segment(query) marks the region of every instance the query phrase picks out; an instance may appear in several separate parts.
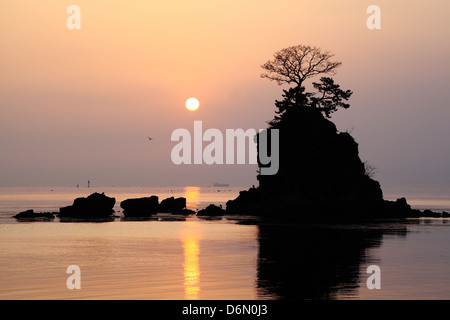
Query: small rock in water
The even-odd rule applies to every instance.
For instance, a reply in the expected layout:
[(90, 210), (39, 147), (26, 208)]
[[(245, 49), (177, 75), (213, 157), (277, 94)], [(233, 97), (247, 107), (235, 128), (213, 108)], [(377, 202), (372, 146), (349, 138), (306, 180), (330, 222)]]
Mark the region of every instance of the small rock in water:
[(53, 219), (55, 218), (54, 213), (46, 212), (34, 212), (34, 210), (26, 210), (26, 211), (18, 213), (13, 217), (20, 220), (21, 219)]
[(206, 208), (199, 211), (198, 211), (197, 215), (200, 216), (221, 216), (225, 214), (225, 210), (220, 207), (213, 204), (208, 205)]
[(125, 217), (148, 217), (156, 213), (159, 204), (159, 200), (157, 196), (153, 196), (149, 197), (131, 199), (128, 199), (121, 202), (120, 206), (124, 209), (123, 213)]
[(99, 218), (110, 217), (114, 212), (113, 208), (115, 204), (115, 198), (108, 197), (103, 193), (94, 193), (85, 198), (78, 198), (74, 200), (73, 205), (65, 207), (60, 208), (59, 217), (84, 218)]
[(186, 198), (182, 197), (177, 198), (171, 197), (165, 199), (161, 201), (158, 208), (158, 212), (165, 213), (172, 213), (176, 214), (181, 213), (184, 208), (185, 210), (186, 204)]

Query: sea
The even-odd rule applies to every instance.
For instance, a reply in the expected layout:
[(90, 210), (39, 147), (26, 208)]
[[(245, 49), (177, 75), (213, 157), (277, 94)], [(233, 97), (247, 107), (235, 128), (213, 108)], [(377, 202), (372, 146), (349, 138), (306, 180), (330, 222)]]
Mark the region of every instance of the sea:
[[(249, 187), (209, 187), (184, 186), (172, 187), (0, 187), (0, 299), (5, 300), (117, 300), (338, 300), (450, 300), (450, 218), (429, 218), (338, 223), (282, 223), (266, 222), (250, 216), (210, 218), (158, 214), (147, 220), (130, 220), (123, 217), (119, 202), (128, 199), (156, 195), (161, 200), (170, 197), (186, 197), (188, 209), (199, 210), (212, 203), (225, 207), (228, 200), (236, 198), (240, 191)], [(48, 221), (19, 221), (12, 216), (29, 208), (39, 212), (57, 212), (60, 207), (71, 205), (75, 198), (87, 196), (94, 192), (99, 192), (116, 199), (114, 219), (103, 222), (62, 222), (58, 218)], [(450, 212), (450, 196), (418, 194), (407, 199), (413, 208)], [(398, 195), (384, 196), (395, 200)]]

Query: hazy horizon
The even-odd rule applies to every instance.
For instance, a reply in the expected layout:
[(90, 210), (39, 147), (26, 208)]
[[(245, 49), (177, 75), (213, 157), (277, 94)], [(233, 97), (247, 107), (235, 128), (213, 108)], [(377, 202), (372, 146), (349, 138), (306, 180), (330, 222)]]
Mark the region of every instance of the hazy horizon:
[[(185, 128), (192, 132), (194, 120), (202, 120), (204, 128), (232, 129), (265, 128), (274, 115), (274, 101), (281, 98), (283, 87), (260, 77), (261, 66), (282, 48), (300, 44), (320, 47), (335, 54), (335, 59), (343, 63), (334, 79), (341, 87), (354, 91), (348, 110), (339, 110), (331, 119), (340, 131), (349, 130), (359, 145), (360, 158), (378, 168), (373, 179), (379, 181), (383, 190), (424, 190), (430, 193), (450, 190), (450, 110), (448, 94), (450, 71), (450, 23), (447, 17), (450, 6), (449, 1), (437, 0), (431, 4), (421, 1), (376, 1), (381, 10), (381, 30), (369, 30), (366, 26), (368, 1), (277, 1), (213, 2), (208, 1), (159, 3), (140, 1), (113, 3), (106, 1), (52, 1), (41, 2), (19, 0), (0, 3), (0, 135), (0, 186), (85, 186), (90, 179), (92, 186), (211, 186), (216, 182), (239, 186), (257, 185), (255, 165), (174, 165), (169, 155), (175, 143), (170, 140), (172, 130)], [(74, 3), (81, 8), (81, 30), (68, 30), (66, 8)], [(193, 112), (186, 110), (184, 103), (191, 96), (200, 100), (200, 108)]]

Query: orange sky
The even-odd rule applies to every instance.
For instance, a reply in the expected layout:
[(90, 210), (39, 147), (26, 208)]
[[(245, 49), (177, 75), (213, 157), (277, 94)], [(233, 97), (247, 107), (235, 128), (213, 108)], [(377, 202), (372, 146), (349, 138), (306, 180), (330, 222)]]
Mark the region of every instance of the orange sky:
[[(355, 127), (352, 133), (360, 144), (361, 157), (379, 168), (375, 179), (388, 186), (416, 185), (450, 187), (450, 147), (446, 137), (450, 136), (448, 94), (450, 36), (448, 15), (450, 2), (438, 0), (428, 4), (424, 1), (376, 1), (381, 8), (382, 29), (373, 31), (366, 29), (366, 8), (375, 2), (354, 0), (336, 1), (121, 1), (3, 0), (0, 4), (0, 185), (71, 185), (89, 179), (100, 185), (209, 185), (217, 181), (246, 186), (255, 183), (255, 166), (174, 166), (170, 159), (170, 134), (176, 127), (192, 130), (193, 120), (203, 120), (204, 127), (229, 128), (264, 128), (273, 115), (275, 99), (279, 98), (282, 88), (260, 77), (261, 67), (280, 48), (300, 44), (318, 46), (333, 52), (343, 64), (336, 77), (341, 86), (354, 91), (350, 109), (339, 111), (333, 119), (341, 130)], [(68, 30), (66, 7), (76, 3), (81, 9), (81, 30)], [(185, 111), (184, 101), (192, 95), (201, 101), (197, 112)], [(146, 136), (156, 139), (150, 145)]]

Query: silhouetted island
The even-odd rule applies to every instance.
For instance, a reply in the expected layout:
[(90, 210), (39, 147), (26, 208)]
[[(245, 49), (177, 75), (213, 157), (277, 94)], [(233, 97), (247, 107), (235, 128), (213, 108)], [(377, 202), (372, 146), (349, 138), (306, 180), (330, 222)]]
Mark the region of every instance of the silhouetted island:
[[(327, 52), (322, 53), (320, 49), (302, 46), (286, 48), (275, 54), (275, 59), (262, 66), (266, 71), (262, 76), (281, 83), (294, 84), (295, 86), (283, 91), (283, 100), (274, 102), (277, 108), (275, 116), (267, 130), (279, 129), (279, 171), (274, 175), (258, 175), (259, 186), (251, 188), (247, 191), (241, 191), (236, 199), (228, 201), (226, 205), (226, 214), (236, 214), (255, 215), (278, 218), (304, 218), (333, 217), (337, 218), (354, 217), (362, 218), (369, 217), (399, 217), (440, 216), (430, 211), (424, 212), (410, 208), (405, 198), (389, 201), (384, 200), (380, 184), (371, 177), (371, 168), (359, 158), (358, 144), (349, 132), (338, 132), (334, 123), (329, 120), (331, 114), (341, 108), (350, 107), (346, 102), (353, 93), (349, 90), (343, 90), (330, 78), (322, 77), (319, 83), (313, 83), (316, 92), (306, 92), (303, 82), (308, 78), (318, 74), (331, 73), (340, 63), (330, 61), (332, 55)], [(258, 151), (260, 144), (259, 133), (257, 139)], [(259, 169), (265, 166), (259, 163)]]
[(380, 184), (369, 176), (359, 156), (358, 145), (352, 136), (346, 132), (338, 132), (335, 125), (329, 120), (325, 118), (319, 110), (311, 108), (298, 108), (291, 111), (284, 121), (271, 126), (280, 130), (280, 164), (278, 173), (274, 175), (258, 175), (259, 186), (240, 193), (236, 199), (228, 201), (226, 205), (227, 214), (282, 215), (297, 215), (303, 217), (320, 215), (340, 217), (352, 216), (359, 217), (410, 217), (423, 215), (420, 211), (412, 209), (407, 203), (406, 199), (402, 198), (394, 202), (384, 200)]

